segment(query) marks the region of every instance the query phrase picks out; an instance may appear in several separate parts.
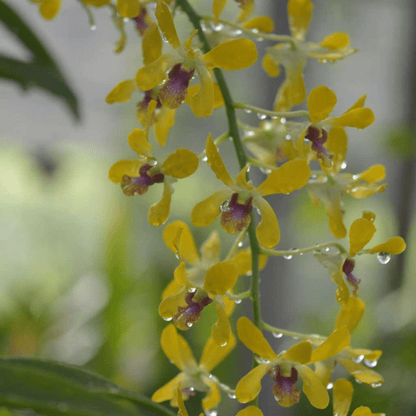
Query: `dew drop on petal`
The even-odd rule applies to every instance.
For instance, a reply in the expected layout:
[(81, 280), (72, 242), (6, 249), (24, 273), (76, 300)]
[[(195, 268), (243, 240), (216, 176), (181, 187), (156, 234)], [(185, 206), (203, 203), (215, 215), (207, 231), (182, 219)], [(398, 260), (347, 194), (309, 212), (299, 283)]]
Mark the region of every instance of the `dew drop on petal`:
[(365, 358), (364, 363), (365, 365), (371, 368), (372, 368), (376, 367), (378, 362), (376, 361), (378, 360), (366, 360)]
[(329, 252), (330, 251), (330, 247), (325, 247), (324, 250), (325, 252)]
[(237, 304), (240, 304), (242, 301), (242, 299), (236, 299), (233, 301)]
[(360, 355), (356, 357), (352, 360), (356, 363), (361, 363), (363, 361), (364, 357), (364, 355)]
[(284, 259), (289, 260), (293, 258), (293, 255), (287, 254), (289, 255), (283, 255), (283, 257)]
[(283, 334), (278, 332), (272, 332), (272, 336), (276, 338), (282, 338), (283, 336)]
[(234, 31), (233, 34), (233, 35), (238, 36), (242, 34), (243, 33), (241, 29), (238, 29)]
[(168, 322), (172, 320), (172, 317), (165, 317), (167, 318), (163, 317), (163, 320)]
[(129, 22), (130, 19), (126, 17), (127, 18), (123, 18), (123, 20), (125, 23)]
[(245, 132), (245, 136), (250, 137), (250, 136), (254, 136), (255, 133), (253, 132), (255, 131), (249, 130)]
[(244, 243), (241, 241), (238, 243), (238, 247), (242, 247)]
[(233, 393), (228, 393), (228, 397), (231, 399), (236, 399), (236, 395)]
[(243, 110), (248, 114), (252, 113), (252, 110), (248, 109)]
[(224, 202), (220, 205), (220, 211), (223, 212), (227, 211), (229, 206), (229, 202), (228, 200)]
[(258, 34), (259, 32), (260, 31), (256, 28), (254, 28), (250, 31), (254, 34)]
[(357, 175), (353, 175), (352, 178), (354, 181), (358, 179), (359, 177), (359, 175), (355, 174)]
[(187, 325), (189, 328), (192, 327), (193, 323), (189, 322), (187, 322)]
[(355, 382), (358, 384), (362, 384), (362, 381), (361, 381), (357, 379), (355, 379)]
[(348, 162), (344, 161), (342, 162), (340, 167), (342, 168), (340, 169), (346, 169), (347, 165), (347, 163)]
[(285, 136), (285, 140), (288, 141), (289, 141), (293, 138), (290, 137), (292, 136), (288, 134), (288, 135)]
[(373, 388), (377, 388), (381, 386), (383, 384), (381, 383), (372, 383), (371, 386)]
[(218, 414), (217, 410), (213, 409), (205, 411), (205, 415), (208, 416), (217, 416)]
[(97, 30), (97, 26), (95, 25), (91, 25), (90, 28), (92, 31), (96, 31)]
[(326, 387), (328, 389), (326, 390), (331, 390), (333, 388), (334, 384), (331, 382), (329, 382)]
[(261, 120), (265, 120), (267, 117), (267, 115), (263, 113), (259, 113), (261, 112), (257, 113), (257, 117)]
[(287, 121), (285, 117), (282, 117), (280, 120), (280, 122), (281, 124), (285, 124), (286, 122)]
[(203, 162), (207, 162), (208, 158), (207, 156), (204, 156), (202, 159)]
[(380, 264), (384, 265), (388, 263), (391, 259), (391, 255), (389, 253), (381, 252), (377, 254), (377, 259)]

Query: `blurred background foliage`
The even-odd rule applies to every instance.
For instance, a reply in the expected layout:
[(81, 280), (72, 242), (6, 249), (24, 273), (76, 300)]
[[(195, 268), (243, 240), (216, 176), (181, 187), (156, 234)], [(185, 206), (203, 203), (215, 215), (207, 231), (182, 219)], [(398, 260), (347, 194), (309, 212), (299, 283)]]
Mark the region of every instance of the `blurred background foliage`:
[[(106, 9), (93, 10), (97, 30), (90, 31), (88, 17), (76, 1), (63, 2), (63, 10), (53, 22), (42, 21), (33, 5), (21, 0), (12, 4), (16, 12), (33, 30), (24, 36), (12, 34), (16, 24), (1, 27), (0, 53), (12, 59), (36, 64), (36, 50), (29, 59), (21, 43), (27, 46), (26, 35), (35, 37), (58, 75), (65, 93), (52, 96), (31, 87), (24, 95), (15, 83), (0, 79), (1, 122), (0, 139), (0, 354), (5, 355), (30, 355), (85, 366), (128, 388), (150, 395), (177, 373), (159, 347), (160, 333), (166, 324), (156, 312), (163, 289), (171, 279), (177, 260), (162, 242), (162, 228), (151, 228), (146, 219), (148, 206), (160, 198), (161, 189), (153, 186), (145, 196), (128, 198), (106, 178), (109, 166), (120, 158), (133, 157), (125, 137), (137, 124), (134, 107), (140, 94), (128, 105), (108, 106), (103, 99), (118, 81), (132, 77), (140, 65), (140, 42), (132, 23), (126, 24), (128, 41), (125, 53), (113, 55), (113, 45), (118, 36)], [(350, 132), (348, 170), (359, 172), (378, 162), (387, 165), (388, 191), (359, 202), (345, 196), (345, 220), (348, 225), (366, 209), (377, 213), (375, 243), (398, 233), (407, 239), (408, 250), (383, 267), (374, 257), (357, 260), (356, 277), (361, 278), (360, 293), (368, 308), (352, 339), (353, 346), (384, 350), (377, 369), (386, 379), (384, 386), (376, 390), (355, 383), (353, 406), (368, 405), (374, 411), (392, 415), (416, 414), (416, 399), (413, 391), (416, 368), (416, 271), (415, 172), (415, 107), (414, 78), (415, 34), (410, 18), (416, 6), (412, 1), (317, 1), (309, 38), (317, 41), (333, 31), (346, 30), (359, 53), (331, 67), (309, 62), (305, 74), (308, 90), (323, 83), (337, 92), (340, 113), (365, 92), (376, 115), (376, 123), (364, 132)], [(268, 323), (297, 331), (330, 334), (338, 311), (334, 286), (325, 269), (308, 254), (291, 260), (270, 259), (263, 273), (261, 285), (263, 317)], [(281, 248), (304, 247), (331, 239), (323, 206), (314, 207), (304, 192), (285, 197), (272, 196), (282, 230)], [(212, 131), (214, 137), (224, 132), (226, 124), (222, 110), (217, 110), (209, 120), (195, 120), (185, 103), (178, 113), (164, 156), (179, 143), (199, 154), (205, 142), (205, 132)], [(268, 79), (258, 64), (228, 78), (235, 99), (266, 107), (272, 104), (279, 81)], [(176, 185), (170, 220), (188, 220), (193, 205), (216, 189), (219, 184), (206, 166), (201, 166), (197, 174)], [(322, 412), (312, 408), (303, 395), (299, 405), (285, 410), (273, 402), (271, 378), (265, 378), (260, 398), (265, 415), (331, 415), (331, 407)], [(231, 385), (249, 369), (252, 355), (242, 345), (213, 371), (222, 381)], [(190, 333), (184, 333), (198, 360), (215, 317), (211, 306)], [(287, 33), (286, 2), (263, 2), (257, 6), (257, 13), (268, 13), (275, 19), (278, 33)], [(233, 175), (238, 171), (230, 142), (221, 148)], [(234, 414), (239, 405), (225, 396), (219, 414)], [(217, 225), (204, 229), (193, 229), (197, 243), (201, 243)], [(201, 394), (189, 399), (189, 414), (198, 413)], [(277, 350), (288, 347), (292, 340), (268, 338)], [(233, 315), (251, 314), (248, 300), (241, 303)], [(221, 231), (224, 255), (233, 239)], [(210, 2), (194, 1), (195, 6), (209, 13)], [(187, 20), (179, 15), (184, 37), (188, 27)], [(73, 113), (81, 116), (77, 124), (67, 111), (66, 103)], [(248, 280), (241, 278), (237, 291), (246, 289)], [(254, 115), (245, 115), (247, 122), (258, 123)], [(49, 75), (38, 82), (48, 85)]]

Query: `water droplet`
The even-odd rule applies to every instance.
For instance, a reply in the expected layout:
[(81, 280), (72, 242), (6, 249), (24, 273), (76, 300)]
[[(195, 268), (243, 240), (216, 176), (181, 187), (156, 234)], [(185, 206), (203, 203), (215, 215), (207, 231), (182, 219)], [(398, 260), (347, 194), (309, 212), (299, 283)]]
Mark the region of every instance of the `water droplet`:
[(250, 31), (254, 34), (258, 34), (259, 32), (260, 31), (256, 28), (254, 28)]
[(224, 25), (220, 23), (218, 24), (213, 26), (213, 30), (219, 32), (217, 31), (221, 31), (224, 27)]
[(377, 254), (377, 259), (380, 264), (384, 265), (388, 263), (391, 259), (391, 255), (389, 253), (381, 252)]
[(95, 25), (91, 25), (90, 28), (92, 31), (96, 31), (97, 30), (97, 26)]
[(355, 382), (358, 384), (362, 384), (362, 381), (358, 380), (360, 379), (355, 379)]
[(287, 119), (283, 117), (280, 119), (280, 122), (281, 124), (285, 124), (287, 120), (285, 120)]
[(248, 114), (252, 113), (252, 110), (251, 110), (247, 108), (243, 110)]
[(376, 367), (378, 362), (376, 361), (378, 360), (369, 360), (365, 359), (364, 362), (364, 364), (371, 368), (372, 368)]
[(352, 360), (357, 363), (361, 363), (363, 361), (364, 357), (364, 355), (360, 355), (356, 357)]
[(334, 385), (332, 382), (329, 382), (327, 385), (326, 389), (327, 387), (327, 391), (328, 390), (332, 389)]
[[(226, 346), (228, 342), (226, 341), (223, 343), (219, 345), (222, 347)], [(188, 326), (189, 326), (189, 325), (188, 324)]]
[(261, 42), (265, 39), (262, 37), (258, 37), (257, 36), (256, 41)]
[(201, 21), (200, 23), (201, 27), (204, 32), (207, 30), (207, 27), (204, 22)]
[(163, 320), (168, 321), (168, 322), (172, 320), (172, 317), (163, 317)]
[(292, 339), (297, 340), (300, 338), (297, 336), (292, 336)]
[(277, 403), (278, 402), (281, 400), (275, 396), (273, 396)]
[(229, 205), (229, 201), (228, 200), (224, 202), (220, 205), (220, 211), (222, 212), (226, 212), (228, 209)]
[(68, 404), (67, 404), (63, 402), (59, 402), (57, 406), (59, 411), (63, 412), (67, 412), (69, 409), (69, 408)]
[(163, 42), (168, 43), (168, 41), (166, 37), (162, 34), (162, 38)]
[(248, 166), (247, 170), (246, 171), (248, 174), (250, 172), (251, 166)]
[(228, 393), (228, 397), (231, 399), (236, 399), (236, 395), (233, 393)]
[(289, 255), (291, 254), (287, 255), (283, 255), (283, 258), (287, 260), (289, 260), (293, 258), (293, 255)]
[(318, 63), (324, 64), (328, 63), (328, 60), (326, 59), (322, 59), (318, 61), (320, 62)]
[(242, 247), (244, 243), (241, 241), (238, 243), (238, 247)]
[(373, 388), (377, 388), (381, 386), (383, 384), (381, 383), (372, 383), (371, 386)]
[(253, 131), (249, 130), (251, 131), (246, 131), (245, 134), (245, 136), (250, 136), (248, 137), (253, 136), (254, 136), (255, 132), (254, 134), (254, 131)]
[(264, 168), (260, 167), (260, 171), (265, 174), (267, 175), (271, 173), (272, 171), (272, 169)]
[(233, 34), (233, 35), (238, 36), (242, 34), (243, 33), (242, 30), (238, 29), (234, 31)]
[(205, 415), (208, 416), (217, 416), (218, 414), (217, 410), (213, 409), (205, 411)]
[(329, 252), (330, 251), (330, 247), (325, 247), (324, 250), (325, 252)]
[(204, 156), (202, 159), (203, 162), (207, 162), (208, 158), (207, 156)]
[(237, 304), (241, 304), (242, 300), (243, 299), (236, 299), (233, 301)]
[(187, 290), (189, 291), (187, 292), (194, 293), (198, 290), (195, 288), (191, 288)]
[(267, 115), (263, 113), (257, 113), (257, 117), (261, 120), (265, 120), (267, 117)]
[(175, 254), (175, 257), (179, 260), (180, 257), (177, 251)]
[(130, 19), (126, 17), (127, 18), (123, 18), (123, 20), (126, 24)]
[(255, 361), (256, 359), (257, 363), (262, 364), (266, 364), (270, 363), (270, 361), (261, 357), (255, 357)]
[(278, 338), (282, 338), (283, 336), (283, 334), (278, 332), (272, 332), (273, 337)]
[(360, 175), (356, 174), (357, 175), (352, 175), (352, 178), (354, 181), (358, 179)]
[(209, 374), (208, 378), (209, 376), (209, 380), (210, 379), (216, 383), (218, 383), (218, 378), (215, 376), (211, 374)]
[(187, 325), (189, 328), (193, 326), (193, 323), (189, 322), (187, 322)]
[(288, 141), (289, 141), (293, 138), (290, 137), (292, 136), (288, 134), (288, 135), (285, 136), (285, 140)]
[(188, 387), (190, 388), (188, 389), (190, 392), (194, 392), (196, 390), (192, 387)]
[(346, 169), (347, 165), (347, 163), (348, 162), (344, 161), (342, 162), (340, 167), (342, 168), (340, 169)]

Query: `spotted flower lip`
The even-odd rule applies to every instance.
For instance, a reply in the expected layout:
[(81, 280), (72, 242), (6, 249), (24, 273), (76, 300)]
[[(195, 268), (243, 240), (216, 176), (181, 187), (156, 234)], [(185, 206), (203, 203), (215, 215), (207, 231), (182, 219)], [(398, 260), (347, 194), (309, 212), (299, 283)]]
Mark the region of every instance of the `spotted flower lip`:
[(210, 372), (230, 353), (235, 346), (236, 340), (232, 334), (227, 345), (223, 347), (219, 346), (212, 337), (209, 338), (203, 350), (199, 364), (196, 361), (188, 344), (184, 338), (178, 334), (174, 324), (170, 324), (162, 331), (161, 342), (162, 349), (171, 362), (178, 367), (181, 372), (169, 382), (157, 390), (152, 396), (152, 400), (158, 403), (169, 400), (171, 405), (177, 407), (184, 407), (183, 400), (189, 398), (189, 393), (193, 390), (206, 392), (206, 396), (202, 401), (203, 410), (206, 412), (217, 407), (221, 399), (220, 393), (217, 385), (210, 376)]
[(163, 182), (164, 186), (163, 194), (161, 200), (150, 207), (148, 213), (148, 219), (151, 225), (158, 226), (164, 224), (167, 220), (169, 215), (172, 191), (171, 184), (175, 179), (180, 179), (185, 178), (191, 175), (197, 170), (199, 163), (198, 157), (191, 151), (187, 149), (181, 148), (170, 154), (160, 166), (152, 155), (152, 147), (147, 138), (147, 134), (144, 130), (135, 128), (128, 137), (129, 146), (138, 154), (138, 159), (133, 159), (121, 160), (112, 165), (109, 171), (109, 179), (113, 182), (121, 185), (123, 192), (127, 195), (143, 194), (151, 184)]
[(345, 32), (335, 32), (329, 35), (319, 43), (313, 42), (306, 42), (305, 38), (312, 18), (313, 4), (311, 0), (289, 0), (287, 8), (289, 21), (289, 26), (292, 37), (292, 41), (278, 44), (274, 46), (267, 48), (267, 53), (264, 57), (262, 62), (263, 68), (271, 77), (277, 77), (280, 73), (280, 65), (285, 69), (286, 78), (279, 89), (275, 99), (274, 108), (275, 111), (288, 111), (295, 105), (301, 104), (304, 100), (306, 96), (306, 91), (303, 79), (303, 71), (308, 59), (315, 59), (322, 63), (327, 62), (334, 62), (350, 55), (357, 50), (349, 47), (350, 42), (349, 37)]
[[(173, 48), (173, 53), (161, 54), (161, 48), (154, 49), (155, 39), (161, 39), (159, 31), (154, 32), (154, 39), (149, 37), (147, 40), (143, 39), (143, 48), (156, 59), (139, 69), (135, 78), (137, 86), (143, 90), (149, 90), (163, 83), (166, 78), (166, 71), (178, 64), (186, 71), (195, 70), (200, 80), (200, 87), (190, 98), (191, 109), (197, 117), (207, 117), (212, 113), (214, 106), (214, 83), (212, 79), (212, 68), (218, 68), (229, 70), (243, 69), (253, 64), (257, 58), (257, 50), (254, 42), (248, 39), (238, 39), (222, 43), (204, 55), (197, 49), (192, 49), (192, 39), (196, 32), (196, 30), (182, 47), (176, 31), (171, 13), (167, 5), (160, 1), (156, 8), (156, 17), (160, 28), (163, 34)], [(176, 100), (170, 99), (169, 102), (174, 102), (177, 107), (177, 101), (185, 100), (186, 94), (181, 93), (181, 97)], [(161, 41), (155, 44), (160, 45)]]
[[(310, 176), (310, 169), (308, 163), (303, 160), (293, 160), (286, 163), (279, 168), (271, 172), (266, 180), (256, 188), (246, 180), (246, 175), (249, 165), (241, 170), (234, 181), (229, 174), (214, 142), (209, 134), (206, 145), (207, 162), (217, 177), (227, 188), (215, 193), (196, 205), (191, 214), (191, 220), (194, 225), (200, 227), (210, 225), (221, 213), (220, 206), (226, 201), (233, 199), (234, 203), (238, 203), (233, 195), (237, 194), (241, 204), (248, 204), (245, 209), (240, 209), (245, 215), (249, 209), (251, 204), (260, 211), (262, 219), (257, 227), (256, 234), (261, 246), (271, 248), (278, 244), (280, 237), (280, 232), (278, 223), (275, 213), (263, 196), (280, 193), (287, 194), (303, 187), (307, 182)], [(226, 220), (235, 222), (222, 227), (228, 232), (237, 228), (235, 224), (238, 223), (239, 218), (235, 217), (231, 213)], [(243, 215), (243, 220), (248, 217)], [(247, 219), (245, 224), (249, 225)]]
[(263, 363), (253, 369), (238, 382), (236, 389), (237, 400), (241, 402), (246, 403), (256, 398), (261, 389), (261, 378), (270, 371), (278, 386), (274, 389), (279, 399), (278, 403), (287, 406), (294, 405), (299, 396), (293, 389), (298, 374), (303, 381), (303, 391), (312, 405), (321, 409), (326, 408), (329, 402), (329, 397), (326, 388), (308, 364), (325, 361), (336, 355), (350, 344), (350, 333), (345, 325), (335, 330), (314, 350), (311, 343), (307, 341), (302, 341), (277, 355), (273, 350), (259, 329), (247, 317), (241, 317), (237, 323), (237, 331), (240, 341), (255, 354), (259, 357)]

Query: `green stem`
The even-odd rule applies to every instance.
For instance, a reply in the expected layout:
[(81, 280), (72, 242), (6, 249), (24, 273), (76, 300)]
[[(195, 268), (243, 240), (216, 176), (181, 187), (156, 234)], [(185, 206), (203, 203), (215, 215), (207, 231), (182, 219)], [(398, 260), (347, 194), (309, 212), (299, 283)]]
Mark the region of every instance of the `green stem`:
[[(242, 142), (240, 138), (234, 104), (223, 74), (219, 68), (214, 68), (214, 74), (222, 94), (226, 111), (229, 128), (229, 133), (234, 145), (240, 169), (243, 169), (247, 163), (247, 159)], [(259, 287), (259, 259), (260, 247), (256, 236), (253, 211), (251, 213), (251, 222), (248, 228), (248, 232), (252, 257), (252, 268), (251, 287), (253, 310), (253, 321), (256, 326), (260, 328), (261, 324), (260, 296)], [(201, 42), (204, 53), (208, 53), (211, 49), (207, 39), (200, 24), (201, 18), (190, 5), (187, 0), (177, 0), (177, 3), (187, 15), (193, 25), (198, 31), (198, 36)], [(257, 365), (253, 358), (253, 367)], [(254, 402), (257, 403), (257, 398)]]
[(239, 109), (249, 110), (250, 112), (254, 112), (258, 114), (264, 114), (264, 115), (276, 118), (281, 118), (300, 117), (304, 117), (310, 120), (310, 117), (308, 111), (298, 110), (300, 111), (281, 112), (277, 112), (268, 110), (258, 107), (247, 104), (243, 102), (234, 102), (234, 108)]
[(324, 249), (330, 247), (334, 247), (338, 249), (342, 253), (346, 253), (347, 251), (340, 243), (336, 242), (328, 242), (326, 243), (318, 244), (311, 247), (301, 249), (283, 250), (261, 249), (261, 253), (270, 256), (288, 256), (301, 255), (305, 253), (312, 252)]
[(285, 336), (289, 336), (295, 339), (306, 340), (310, 341), (312, 343), (319, 343), (317, 344), (323, 343), (321, 342), (327, 338), (319, 335), (304, 334), (279, 328), (274, 327), (264, 322), (262, 322), (262, 328), (275, 334), (281, 334)]

